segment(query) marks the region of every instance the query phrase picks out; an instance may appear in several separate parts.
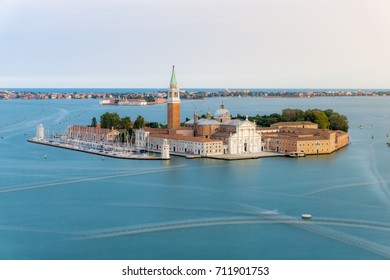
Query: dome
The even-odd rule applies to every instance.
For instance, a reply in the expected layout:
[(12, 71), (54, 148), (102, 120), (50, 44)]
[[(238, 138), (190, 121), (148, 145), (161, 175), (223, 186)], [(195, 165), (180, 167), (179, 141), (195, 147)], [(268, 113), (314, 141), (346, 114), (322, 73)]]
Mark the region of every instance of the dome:
[(214, 115), (214, 118), (230, 118), (231, 115), (230, 114), (229, 110), (225, 109), (224, 103), (222, 101), (221, 108), (216, 111)]
[(215, 118), (221, 118), (230, 117), (230, 112), (226, 109), (219, 109), (215, 112), (214, 117)]

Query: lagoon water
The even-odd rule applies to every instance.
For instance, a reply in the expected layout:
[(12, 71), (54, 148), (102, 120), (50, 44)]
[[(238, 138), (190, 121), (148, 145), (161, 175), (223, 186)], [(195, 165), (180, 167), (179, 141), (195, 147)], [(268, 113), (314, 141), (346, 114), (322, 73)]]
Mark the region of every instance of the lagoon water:
[[(146, 120), (164, 122), (166, 117), (166, 105), (138, 107), (114, 107), (100, 106), (97, 100), (0, 100), (0, 240), (0, 259), (386, 259), (390, 258), (390, 149), (386, 144), (390, 130), (390, 97), (331, 97), (307, 99), (264, 98), (225, 98), (224, 103), (232, 114), (250, 115), (278, 113), (284, 108), (331, 108), (349, 117), (351, 145), (335, 154), (296, 159), (282, 158), (266, 158), (242, 161), (223, 161), (207, 159), (188, 159), (174, 157), (169, 161), (142, 161), (113, 159), (29, 143), (27, 139), (34, 136), (36, 124), (42, 123), (47, 129), (59, 131), (72, 124), (86, 125), (106, 111), (129, 115), (133, 121), (140, 113)], [(195, 108), (201, 114), (218, 109), (221, 99), (216, 98), (206, 100), (182, 101), (182, 118), (191, 117)], [(301, 221), (301, 213), (312, 213), (312, 221)], [(284, 220), (269, 218), (263, 213), (274, 213), (267, 216), (288, 217)], [(364, 122), (363, 130), (357, 127)]]

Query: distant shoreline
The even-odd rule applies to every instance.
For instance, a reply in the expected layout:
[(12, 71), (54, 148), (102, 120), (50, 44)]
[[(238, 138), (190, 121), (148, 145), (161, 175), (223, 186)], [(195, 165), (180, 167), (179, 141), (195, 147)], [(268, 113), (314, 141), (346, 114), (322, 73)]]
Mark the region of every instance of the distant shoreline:
[[(356, 90), (342, 89), (338, 90), (326, 89), (263, 89), (194, 89), (180, 90), (180, 98), (183, 100), (200, 100), (210, 98), (227, 98), (231, 97), (244, 98), (302, 98), (325, 97), (343, 97), (366, 96), (390, 96), (390, 89), (374, 89)], [(83, 99), (126, 99), (130, 100), (137, 99), (148, 101), (151, 98), (164, 99), (167, 95), (167, 90), (151, 89), (0, 89), (0, 100), (4, 99), (7, 100), (14, 99), (33, 100), (37, 99), (41, 100)]]

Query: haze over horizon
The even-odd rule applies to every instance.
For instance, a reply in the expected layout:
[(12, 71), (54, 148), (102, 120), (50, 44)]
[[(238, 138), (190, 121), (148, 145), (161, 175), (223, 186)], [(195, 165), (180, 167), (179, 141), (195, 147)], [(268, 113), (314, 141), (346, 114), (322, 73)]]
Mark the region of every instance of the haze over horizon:
[(179, 87), (186, 88), (390, 88), (390, 54), (390, 18), (387, 14), (390, 9), (390, 3), (386, 0), (240, 0), (211, 1), (201, 0), (180, 1), (176, 0), (55, 0), (0, 0), (0, 88), (165, 88), (168, 84), (172, 65), (175, 65)]

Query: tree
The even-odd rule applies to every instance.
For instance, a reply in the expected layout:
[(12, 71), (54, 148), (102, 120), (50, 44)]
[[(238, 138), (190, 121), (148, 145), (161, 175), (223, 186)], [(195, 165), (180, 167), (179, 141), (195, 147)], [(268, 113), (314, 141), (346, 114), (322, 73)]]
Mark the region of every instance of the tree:
[(156, 128), (160, 127), (159, 126), (159, 123), (155, 122), (150, 122), (146, 124), (147, 127)]
[(129, 116), (127, 116), (122, 118), (121, 118), (120, 122), (120, 126), (119, 128), (128, 130), (129, 129), (133, 126), (132, 125), (131, 120)]
[(100, 116), (100, 123), (102, 128), (107, 128), (109, 129), (113, 127), (114, 128), (119, 128), (121, 120), (119, 114), (117, 113), (111, 113), (107, 112)]
[(147, 96), (145, 96), (144, 99), (146, 102), (155, 102), (155, 98), (153, 96), (149, 95)]
[(333, 113), (330, 117), (329, 119), (330, 123), (330, 129), (335, 130), (341, 130), (347, 132), (349, 128), (348, 121), (347, 117), (338, 113)]
[[(280, 114), (275, 113), (268, 116), (269, 115), (258, 116), (260, 115), (255, 116), (254, 118), (250, 117), (251, 120), (255, 120), (257, 125), (264, 127), (268, 127), (273, 124), (284, 120)], [(243, 118), (247, 118), (240, 115), (240, 118), (245, 119)]]
[(334, 113), (332, 109), (327, 109), (323, 111), (326, 115), (329, 119), (333, 113)]
[(293, 122), (296, 121), (303, 121), (304, 119), (304, 111), (299, 109), (284, 109), (282, 112), (282, 118), (283, 118), (287, 121)]
[(96, 117), (93, 117), (91, 123), (90, 127), (91, 126), (92, 127), (96, 127), (97, 126), (97, 122)]
[(145, 122), (143, 117), (139, 115), (138, 116), (134, 123), (134, 127), (137, 129), (141, 129), (141, 128), (145, 127)]
[(317, 109), (308, 109), (310, 110), (306, 110), (304, 116), (306, 121), (310, 121), (314, 123), (317, 123), (319, 128), (329, 128), (330, 123), (329, 122), (328, 118), (325, 113)]

